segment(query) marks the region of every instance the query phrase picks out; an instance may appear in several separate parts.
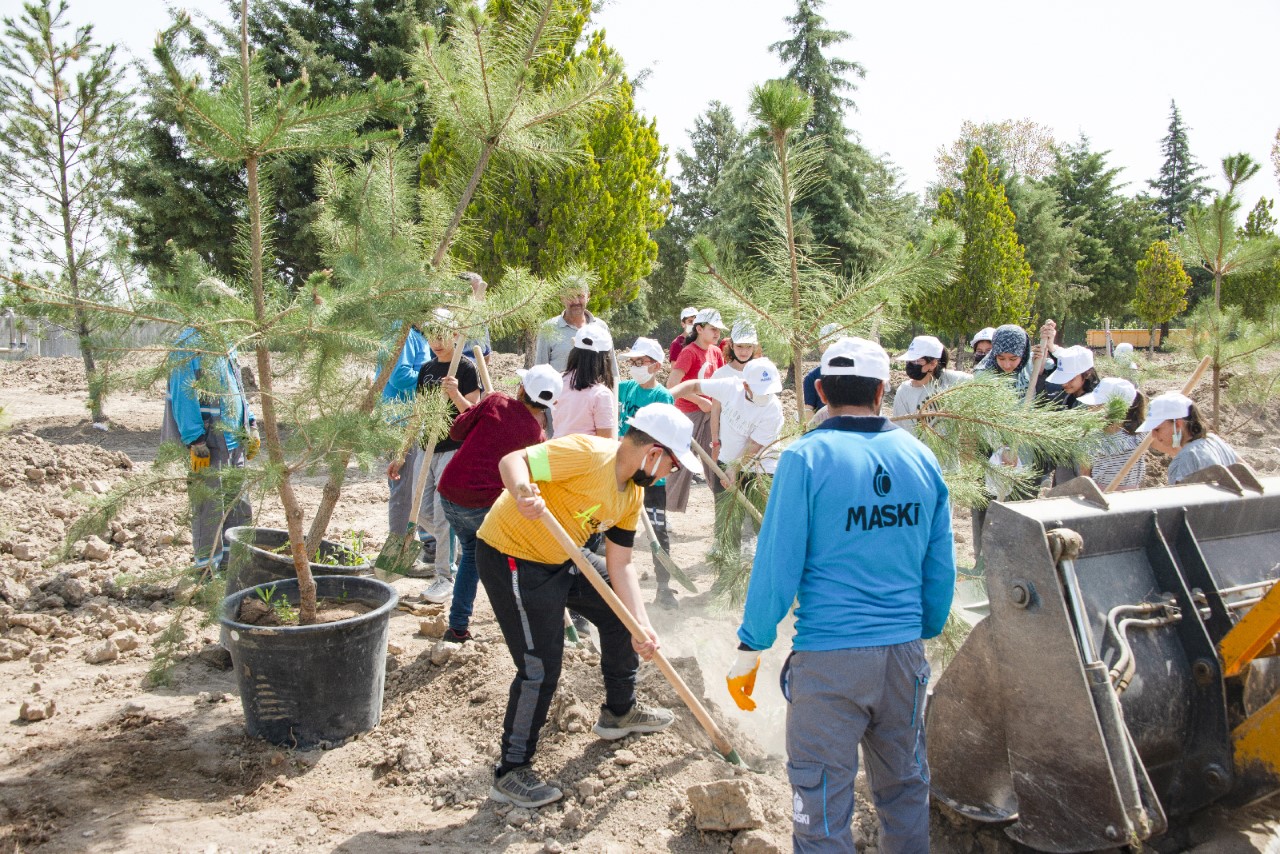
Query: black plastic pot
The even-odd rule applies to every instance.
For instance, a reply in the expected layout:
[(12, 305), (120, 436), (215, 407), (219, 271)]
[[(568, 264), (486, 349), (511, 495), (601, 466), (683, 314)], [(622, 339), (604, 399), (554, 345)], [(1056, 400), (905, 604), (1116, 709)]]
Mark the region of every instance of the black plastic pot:
[[(270, 528), (243, 526), (230, 528), (224, 532), (224, 538), (230, 548), (225, 591), (228, 596), (246, 588), (273, 581), (296, 578), (296, 574), (291, 554), (275, 552), (288, 541), (287, 531)], [(371, 575), (373, 566), (367, 562), (357, 565), (334, 565), (323, 561), (327, 556), (343, 554), (344, 550), (340, 544), (322, 539), (319, 552), (321, 561), (309, 564), (313, 575)]]
[(296, 578), (245, 589), (223, 599), (220, 621), (238, 681), (248, 734), (280, 745), (307, 747), (338, 742), (378, 725), (382, 706), (389, 620), (399, 598), (393, 587), (376, 579), (350, 576), (323, 576), (315, 578), (318, 598), (358, 602), (375, 609), (365, 614), (338, 622), (299, 626), (261, 627), (238, 622), (240, 602), (274, 585), (274, 596), (283, 596), (296, 606), (299, 598)]

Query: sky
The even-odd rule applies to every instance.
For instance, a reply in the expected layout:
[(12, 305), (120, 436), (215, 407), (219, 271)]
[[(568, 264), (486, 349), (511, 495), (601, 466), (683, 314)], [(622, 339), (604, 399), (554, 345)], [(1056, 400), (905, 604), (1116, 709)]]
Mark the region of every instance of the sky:
[[(1244, 150), (1264, 164), (1261, 173), (1243, 188), (1247, 210), (1258, 196), (1280, 196), (1270, 154), (1280, 123), (1280, 89), (1275, 60), (1280, 24), (1280, 0), (1198, 0), (1078, 0), (1071, 4), (1028, 0), (901, 0), (877, 3), (830, 0), (820, 9), (831, 27), (851, 34), (832, 54), (864, 65), (867, 73), (852, 96), (858, 107), (845, 118), (866, 147), (897, 165), (906, 189), (921, 193), (936, 176), (935, 154), (956, 139), (962, 123), (1027, 118), (1050, 128), (1058, 142), (1069, 143), (1086, 133), (1094, 150), (1107, 151), (1131, 194), (1144, 190), (1161, 165), (1160, 141), (1167, 133), (1171, 100), (1175, 100), (1187, 127), (1191, 151), (1218, 187), (1221, 157)], [(638, 109), (656, 119), (659, 136), (671, 153), (689, 147), (687, 131), (712, 100), (724, 101), (743, 125), (751, 87), (784, 72), (767, 45), (790, 36), (784, 18), (794, 12), (794, 0), (606, 0), (596, 22), (625, 60), (629, 76), (650, 72), (636, 98)], [(73, 19), (94, 24), (97, 38), (120, 43), (134, 55), (148, 56), (156, 33), (167, 23), (166, 0), (69, 0)], [(226, 17), (222, 0), (176, 0), (174, 5)], [(17, 12), (20, 0), (0, 0), (5, 16)]]

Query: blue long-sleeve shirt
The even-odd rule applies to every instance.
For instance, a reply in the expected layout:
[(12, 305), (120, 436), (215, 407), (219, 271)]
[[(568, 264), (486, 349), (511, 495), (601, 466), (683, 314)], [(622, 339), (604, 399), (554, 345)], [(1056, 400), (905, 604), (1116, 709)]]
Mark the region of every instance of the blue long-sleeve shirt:
[(795, 650), (816, 651), (897, 644), (937, 635), (945, 624), (954, 591), (955, 567), (948, 492), (934, 455), (924, 445), (883, 418), (839, 416), (828, 420), (783, 450), (771, 490), (758, 543), (739, 640), (750, 649), (765, 650), (776, 641), (777, 625), (797, 598)]
[[(423, 365), (432, 358), (426, 338), (415, 328), (411, 328), (407, 338), (392, 369), (382, 393), (383, 402), (411, 402), (416, 394), (419, 373)], [(380, 359), (377, 369), (380, 373), (382, 364)]]
[[(206, 434), (206, 417), (211, 427), (222, 430), (228, 450), (240, 447), (233, 431), (246, 429), (252, 417), (236, 365), (238, 358), (235, 349), (231, 348), (225, 357), (199, 352), (202, 340), (194, 329), (186, 328), (178, 335), (175, 349), (170, 357), (172, 363), (167, 390), (171, 411), (183, 444), (190, 445)], [(222, 390), (217, 399), (207, 396), (202, 402), (196, 390), (197, 379), (205, 380), (206, 388), (211, 378)]]

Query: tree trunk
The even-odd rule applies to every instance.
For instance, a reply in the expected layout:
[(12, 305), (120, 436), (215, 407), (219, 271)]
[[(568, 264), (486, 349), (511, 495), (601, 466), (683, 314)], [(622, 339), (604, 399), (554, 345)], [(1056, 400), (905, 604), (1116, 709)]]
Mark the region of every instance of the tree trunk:
[[(89, 339), (89, 331), (86, 323), (78, 319), (77, 323), (78, 341), (87, 378), (91, 419), (93, 423), (100, 423), (108, 421), (104, 409), (104, 391), (96, 376), (96, 365), (92, 346)], [(77, 315), (82, 313), (77, 310)]]
[(1222, 277), (1220, 265), (1214, 272), (1214, 306), (1217, 331), (1214, 341), (1212, 371), (1212, 414), (1213, 432), (1219, 432), (1220, 410), (1220, 378), (1221, 360), (1220, 341), (1221, 331), (1220, 300)]

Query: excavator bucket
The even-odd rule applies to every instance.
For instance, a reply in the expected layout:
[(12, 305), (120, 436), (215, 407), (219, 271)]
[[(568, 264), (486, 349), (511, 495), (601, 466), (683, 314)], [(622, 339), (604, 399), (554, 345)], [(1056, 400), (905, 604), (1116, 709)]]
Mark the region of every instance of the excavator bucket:
[(926, 717), (933, 795), (975, 821), (1009, 822), (1006, 834), (1037, 851), (1078, 852), (1136, 844), (1165, 832), (1168, 818), (1184, 815), (1213, 802), (1246, 803), (1280, 790), (1280, 665), (1274, 657), (1280, 614), (1280, 478), (1257, 479), (1245, 465), (1205, 470), (1193, 484), (1104, 495), (1084, 477), (1039, 500), (990, 506), (982, 536), (990, 614), (979, 621), (931, 692)]

